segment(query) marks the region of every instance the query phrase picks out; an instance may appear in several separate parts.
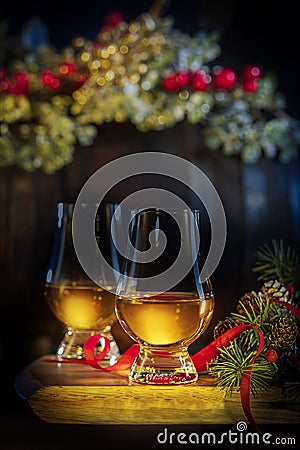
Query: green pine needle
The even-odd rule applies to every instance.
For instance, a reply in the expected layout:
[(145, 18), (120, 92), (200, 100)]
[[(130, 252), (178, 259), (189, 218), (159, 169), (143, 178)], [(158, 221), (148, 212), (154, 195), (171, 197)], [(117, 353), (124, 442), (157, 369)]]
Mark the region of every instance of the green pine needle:
[(255, 254), (256, 258), (255, 264), (252, 270), (258, 274), (258, 281), (263, 281), (265, 282), (274, 279), (276, 279), (282, 283), (287, 285), (291, 285), (295, 287), (299, 286), (299, 275), (300, 269), (299, 256), (296, 251), (290, 246), (285, 244), (283, 240), (272, 239), (272, 245), (265, 244), (259, 248)]
[[(272, 324), (282, 316), (282, 313), (278, 307), (275, 303), (270, 303), (268, 297), (263, 298), (261, 294), (258, 294), (252, 298), (252, 303), (245, 305), (240, 299), (239, 304), (243, 311), (242, 313), (236, 313), (232, 312), (231, 315), (232, 319), (237, 323), (249, 324), (256, 328), (260, 329), (265, 337), (269, 334)], [(258, 343), (258, 336), (256, 332), (250, 330), (250, 334), (246, 334), (246, 336), (243, 332), (241, 336), (251, 337), (251, 342)]]
[[(238, 342), (237, 338), (226, 347), (220, 349), (220, 354), (213, 360), (209, 363), (208, 367), (209, 371), (216, 381), (216, 385), (225, 393), (225, 396), (231, 396), (233, 392), (239, 392), (242, 376), (245, 372), (254, 356), (255, 356), (256, 350), (252, 350), (247, 354), (242, 350)], [(260, 392), (268, 388), (275, 375), (275, 363), (269, 363), (263, 356), (259, 356), (252, 365), (251, 393), (254, 397)]]

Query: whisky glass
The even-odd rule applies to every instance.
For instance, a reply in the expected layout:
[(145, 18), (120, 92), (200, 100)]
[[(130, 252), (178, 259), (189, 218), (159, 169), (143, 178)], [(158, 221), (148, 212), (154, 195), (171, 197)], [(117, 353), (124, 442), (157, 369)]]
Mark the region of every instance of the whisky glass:
[[(204, 333), (210, 322), (214, 311), (214, 298), (211, 280), (201, 273), (204, 261), (200, 235), (200, 211), (187, 209), (165, 210), (151, 208), (132, 211), (129, 232), (129, 243), (116, 293), (116, 315), (125, 332), (140, 345), (140, 350), (130, 370), (129, 381), (147, 384), (184, 384), (196, 382), (199, 377), (188, 351), (189, 346)], [(151, 260), (147, 255), (151, 250), (157, 258)], [(161, 281), (169, 287), (163, 292)], [(171, 276), (171, 270), (176, 264), (176, 270)], [(180, 271), (184, 266), (186, 271)]]
[[(99, 333), (110, 340), (110, 350), (104, 360), (109, 364), (113, 364), (120, 355), (118, 346), (111, 332), (111, 326), (117, 322), (114, 306), (115, 280), (106, 280), (100, 267), (95, 267), (93, 280), (99, 280), (99, 284), (91, 280), (82, 267), (75, 252), (72, 235), (72, 221), (74, 205), (70, 203), (58, 203), (57, 208), (57, 222), (52, 252), (47, 271), (44, 289), (44, 295), (53, 314), (63, 325), (66, 331), (56, 351), (57, 359), (84, 360), (84, 345), (89, 336)], [(108, 262), (112, 257), (113, 246), (110, 245), (111, 241), (110, 229), (111, 221), (116, 205), (109, 202), (101, 206), (92, 205), (95, 210), (95, 234), (99, 250), (106, 256)], [(104, 347), (104, 339), (101, 338), (96, 347), (95, 354), (99, 353)], [(80, 208), (91, 208), (91, 205), (81, 204)]]

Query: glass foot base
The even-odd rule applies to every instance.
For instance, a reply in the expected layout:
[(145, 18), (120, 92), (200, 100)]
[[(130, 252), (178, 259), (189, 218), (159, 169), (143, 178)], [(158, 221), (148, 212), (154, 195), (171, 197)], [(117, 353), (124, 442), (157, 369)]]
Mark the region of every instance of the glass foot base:
[[(85, 342), (90, 336), (96, 334), (100, 334), (104, 336), (110, 340), (110, 351), (102, 361), (107, 363), (110, 365), (114, 364), (120, 356), (120, 352), (117, 344), (109, 329), (104, 331), (90, 330), (75, 330), (68, 328), (64, 336), (57, 349), (56, 353), (57, 357), (61, 360), (65, 359), (72, 360), (84, 360), (84, 355), (83, 351)], [(104, 348), (104, 343), (101, 338), (96, 346), (95, 355), (99, 354)]]
[(159, 349), (151, 350), (141, 348), (140, 352), (133, 364), (131, 370), (129, 377), (129, 380), (133, 382), (148, 384), (186, 384), (196, 382), (198, 379), (198, 373), (191, 359), (187, 349), (180, 351), (167, 351)]

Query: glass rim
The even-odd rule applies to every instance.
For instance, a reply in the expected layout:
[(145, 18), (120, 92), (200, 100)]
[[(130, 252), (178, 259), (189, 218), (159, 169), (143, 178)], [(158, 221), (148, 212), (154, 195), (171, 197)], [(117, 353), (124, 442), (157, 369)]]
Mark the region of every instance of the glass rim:
[(129, 208), (130, 211), (139, 213), (154, 212), (161, 213), (159, 212), (168, 213), (175, 213), (173, 214), (182, 213), (201, 213), (201, 210), (198, 208), (161, 208), (149, 207), (147, 208)]
[[(86, 202), (82, 202), (78, 204), (81, 206), (88, 205), (93, 205), (97, 207), (104, 206), (116, 206), (116, 207), (120, 206), (120, 208), (124, 208), (128, 211), (136, 212), (140, 213), (151, 212), (163, 212), (170, 213), (168, 212), (177, 213), (194, 213), (196, 212), (201, 213), (201, 208), (178, 208), (180, 207), (172, 208), (146, 207), (133, 207), (123, 206), (122, 203), (114, 202), (106, 202), (102, 203), (90, 202), (92, 203)], [(56, 206), (62, 205), (66, 207), (74, 207), (77, 202), (63, 201), (56, 202)]]
[[(102, 206), (106, 206), (110, 205), (117, 206), (120, 204), (116, 202), (106, 202), (102, 203), (90, 202), (80, 202), (79, 204), (80, 206), (87, 205), (93, 205), (97, 207)], [(68, 207), (74, 207), (76, 203), (77, 202), (63, 201), (58, 201), (56, 204), (57, 208), (60, 204), (61, 205)]]

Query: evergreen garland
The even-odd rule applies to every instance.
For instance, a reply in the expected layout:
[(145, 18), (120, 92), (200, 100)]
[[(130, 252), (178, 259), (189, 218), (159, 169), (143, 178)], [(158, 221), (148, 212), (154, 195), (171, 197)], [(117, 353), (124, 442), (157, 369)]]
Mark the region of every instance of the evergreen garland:
[(258, 281), (278, 280), (286, 285), (291, 285), (296, 289), (299, 285), (299, 275), (300, 269), (299, 256), (296, 251), (290, 246), (285, 244), (283, 240), (279, 240), (273, 239), (271, 245), (265, 244), (258, 249), (256, 253), (256, 261), (252, 271), (258, 274)]
[[(283, 394), (292, 399), (300, 398), (300, 323), (284, 303), (296, 306), (299, 293), (296, 289), (297, 274), (299, 261), (299, 257), (294, 249), (286, 245), (282, 240), (278, 241), (274, 239), (271, 247), (265, 244), (256, 254), (257, 258), (254, 270), (259, 273), (259, 280), (264, 281), (259, 292), (252, 291), (243, 295), (237, 303), (237, 312), (231, 312), (229, 316), (217, 324), (214, 331), (214, 336), (218, 336), (227, 329), (242, 324), (249, 324), (262, 332), (264, 336), (264, 347), (262, 352), (252, 364), (251, 392), (253, 396), (273, 385), (281, 385)], [(216, 385), (228, 395), (240, 390), (241, 377), (249, 367), (250, 363), (257, 352), (259, 341), (257, 333), (253, 328), (243, 332), (226, 347), (221, 348), (218, 356), (208, 363), (208, 371), (215, 379)], [(274, 280), (268, 278), (276, 275), (278, 279)], [(276, 303), (279, 299), (284, 305)]]

